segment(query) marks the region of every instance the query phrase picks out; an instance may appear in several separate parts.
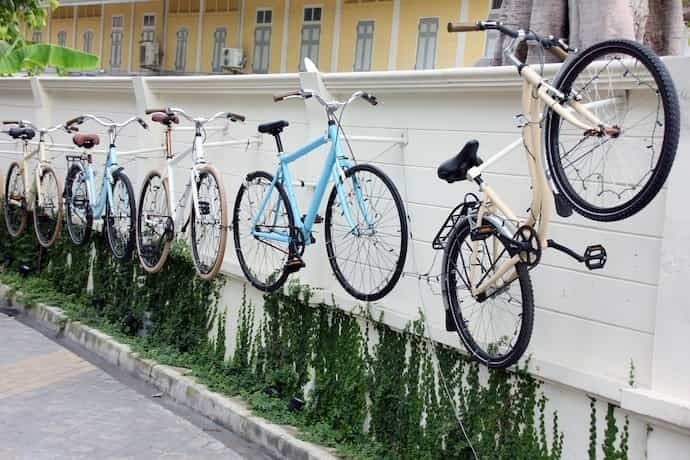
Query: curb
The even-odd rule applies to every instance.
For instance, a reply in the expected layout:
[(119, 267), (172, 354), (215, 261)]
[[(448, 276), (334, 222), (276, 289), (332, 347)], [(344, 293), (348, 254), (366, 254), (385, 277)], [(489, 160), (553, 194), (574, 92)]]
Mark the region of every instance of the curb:
[(22, 295), (18, 291), (10, 298), (8, 294), (9, 288), (0, 282), (0, 298), (5, 299), (25, 316), (46, 326), (57, 334), (94, 353), (104, 360), (128, 373), (153, 385), (179, 403), (199, 413), (245, 439), (263, 447), (271, 454), (281, 458), (308, 460), (337, 458), (331, 450), (296, 438), (297, 429), (290, 426), (274, 424), (260, 417), (253, 415), (247, 404), (240, 398), (223, 396), (210, 390), (204, 385), (185, 375), (185, 369), (168, 366), (140, 357), (127, 346), (116, 341), (110, 336), (77, 321), (71, 321), (61, 309), (40, 303), (27, 308), (17, 299)]

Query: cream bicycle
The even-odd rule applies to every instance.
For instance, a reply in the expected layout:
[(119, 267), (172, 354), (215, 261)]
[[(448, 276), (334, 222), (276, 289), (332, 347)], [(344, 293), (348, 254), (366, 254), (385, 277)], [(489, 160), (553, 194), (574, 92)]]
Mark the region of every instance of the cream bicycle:
[[(56, 240), (61, 228), (62, 210), (61, 184), (51, 165), (46, 153), (45, 138), (47, 134), (64, 128), (64, 124), (45, 129), (40, 129), (28, 121), (21, 120), (17, 121), (3, 121), (3, 125), (17, 125), (3, 132), (22, 143), (22, 162), (13, 162), (9, 168), (4, 188), (3, 206), (6, 224), (8, 232), (12, 237), (19, 237), (25, 229), (28, 219), (28, 213), (32, 213), (36, 235), (39, 243), (44, 247), (49, 248)], [(29, 171), (29, 159), (38, 156), (38, 162), (32, 175)], [(30, 148), (30, 142), (38, 132), (39, 138), (37, 149), (32, 152)]]
[[(481, 173), (516, 147), (517, 142), (483, 162), (478, 155), (478, 141), (468, 141), (459, 154), (438, 167), (438, 177), (449, 182), (469, 180), (479, 185), (480, 197), (470, 193), (450, 214), (434, 240), (434, 248), (444, 250), (441, 280), (446, 314), (446, 329), (457, 332), (466, 348), (474, 358), (490, 367), (505, 368), (517, 362), (528, 346), (533, 327), (534, 301), (529, 271), (539, 263), (542, 250), (550, 247), (568, 254), (592, 270), (605, 267), (607, 255), (602, 245), (589, 246), (582, 255), (546, 237), (554, 203), (560, 216), (568, 217), (573, 210), (588, 218), (599, 221), (615, 221), (631, 216), (649, 204), (661, 189), (670, 171), (678, 144), (679, 130), (679, 103), (673, 83), (663, 63), (652, 51), (635, 42), (623, 40), (604, 41), (574, 55), (563, 66), (551, 84), (516, 56), (517, 46), (529, 41), (542, 51), (546, 48), (565, 59), (571, 51), (564, 41), (521, 30), (513, 30), (496, 21), (480, 21), (475, 24), (448, 24), (449, 32), (496, 30), (513, 39), (504, 51), (523, 79), (522, 98), (522, 138), (532, 184), (532, 202), (525, 217), (519, 217), (484, 180)], [(542, 134), (545, 144), (546, 169), (542, 157)], [(540, 112), (542, 103), (548, 108), (543, 118)]]

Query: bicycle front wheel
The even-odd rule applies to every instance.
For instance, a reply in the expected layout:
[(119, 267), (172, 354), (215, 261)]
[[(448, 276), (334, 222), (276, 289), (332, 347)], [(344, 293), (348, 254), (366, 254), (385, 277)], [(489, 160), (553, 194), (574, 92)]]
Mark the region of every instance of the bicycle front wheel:
[(554, 81), (554, 85), (569, 98), (578, 100), (603, 122), (604, 126), (616, 128), (616, 135), (599, 136), (586, 133), (570, 124), (553, 111), (549, 111), (545, 126), (545, 143), (547, 160), (555, 185), (577, 212), (588, 218), (599, 221), (617, 221), (635, 214), (651, 202), (661, 189), (669, 173), (677, 150), (679, 134), (679, 102), (672, 80), (664, 64), (651, 50), (633, 41), (611, 40), (596, 44), (577, 55), (566, 64)]
[(65, 192), (66, 220), (68, 233), (71, 240), (74, 244), (80, 246), (86, 243), (89, 239), (92, 227), (93, 217), (91, 207), (91, 199), (87, 184), (85, 171), (77, 165), (73, 165), (69, 170), (65, 184)]
[(152, 171), (147, 176), (141, 191), (136, 231), (137, 244), (139, 257), (142, 266), (148, 273), (155, 273), (161, 270), (167, 259), (170, 250), (170, 246), (174, 233), (174, 227), (169, 204), (167, 183), (158, 172)]
[(38, 241), (42, 246), (48, 248), (53, 245), (57, 238), (61, 227), (62, 219), (62, 203), (60, 182), (54, 171), (51, 167), (44, 166), (42, 172), (39, 183), (39, 188), (35, 196), (34, 205), (34, 225)]
[[(257, 171), (248, 174), (236, 197), (233, 216), (233, 231), (236, 253), (241, 269), (252, 285), (263, 291), (273, 291), (283, 285), (289, 274), (284, 268), (294, 245), (294, 218), (289, 204), (287, 195), (280, 183), (272, 184), (273, 176), (267, 172)], [(264, 209), (259, 208), (265, 203)]]
[[(471, 241), (469, 220), (461, 221), (450, 234), (444, 254), (442, 269), (442, 288), (445, 307), (451, 312), (460, 338), (471, 356), (491, 368), (506, 368), (517, 362), (526, 350), (532, 334), (534, 309), (532, 287), (527, 265), (518, 262), (481, 294), (473, 295), (471, 289), (477, 287), (496, 273), (511, 257), (506, 246), (497, 236), (497, 229), (485, 240)], [(474, 244), (477, 252), (472, 256)], [(484, 225), (491, 225), (487, 220)]]
[(4, 198), (4, 214), (8, 233), (13, 237), (17, 237), (22, 234), (25, 228), (27, 220), (27, 209), (26, 186), (24, 183), (23, 171), (18, 162), (13, 162), (10, 166), (6, 180)]
[(203, 279), (208, 280), (213, 279), (219, 272), (224, 258), (227, 239), (227, 208), (225, 190), (218, 171), (212, 165), (205, 165), (199, 168), (199, 177), (196, 184), (199, 208), (198, 210), (193, 207), (191, 217), (191, 229), (192, 253), (198, 275)]
[(348, 169), (346, 173), (346, 179), (341, 186), (341, 194), (334, 186), (328, 201), (325, 220), (325, 235), (328, 258), (336, 278), (346, 291), (359, 300), (374, 301), (381, 299), (391, 291), (401, 277), (406, 258), (408, 239), (407, 219), (402, 200), (398, 191), (387, 175), (373, 165), (361, 164)]
[(105, 229), (108, 243), (113, 257), (119, 260), (126, 260), (130, 258), (133, 250), (135, 238), (135, 228), (134, 221), (136, 214), (134, 193), (133, 188), (129, 179), (122, 171), (118, 171), (114, 174), (112, 188), (112, 206), (108, 201), (106, 209)]

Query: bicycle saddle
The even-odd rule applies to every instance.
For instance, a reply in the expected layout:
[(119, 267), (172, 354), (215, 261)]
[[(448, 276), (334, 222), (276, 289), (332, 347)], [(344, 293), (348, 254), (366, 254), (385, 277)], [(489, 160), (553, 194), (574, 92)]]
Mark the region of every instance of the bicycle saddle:
[(73, 136), (73, 140), (74, 144), (80, 147), (88, 149), (92, 148), (96, 145), (98, 145), (100, 141), (98, 135), (82, 134), (78, 134)]
[(31, 128), (9, 128), (8, 134), (14, 139), (30, 140), (35, 137), (35, 130)]
[(469, 140), (457, 155), (450, 159), (445, 161), (438, 167), (437, 174), (439, 178), (450, 183), (467, 179), (467, 171), (471, 168), (482, 164), (482, 160), (477, 155), (479, 144), (478, 140)]
[(288, 122), (284, 120), (280, 120), (278, 121), (270, 122), (258, 125), (258, 132), (263, 133), (269, 133), (274, 136), (281, 133), (285, 127), (289, 126)]
[(177, 114), (168, 114), (164, 112), (156, 112), (151, 116), (152, 121), (160, 123), (164, 125), (169, 126), (174, 123), (175, 124), (179, 124), (179, 118)]

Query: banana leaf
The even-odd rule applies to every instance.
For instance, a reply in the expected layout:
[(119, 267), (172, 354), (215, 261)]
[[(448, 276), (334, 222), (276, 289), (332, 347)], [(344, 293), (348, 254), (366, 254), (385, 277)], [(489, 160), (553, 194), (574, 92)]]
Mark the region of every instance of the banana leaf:
[(68, 48), (44, 43), (26, 44), (17, 41), (13, 45), (9, 45), (5, 42), (0, 41), (0, 75), (10, 75), (25, 70), (32, 72), (39, 71), (48, 66), (54, 67), (61, 73), (72, 70), (93, 70), (99, 67), (99, 56)]

